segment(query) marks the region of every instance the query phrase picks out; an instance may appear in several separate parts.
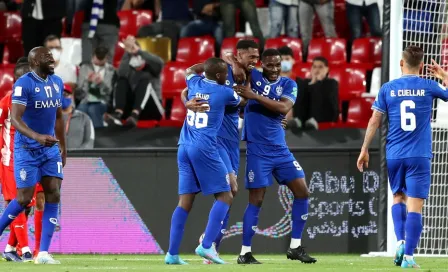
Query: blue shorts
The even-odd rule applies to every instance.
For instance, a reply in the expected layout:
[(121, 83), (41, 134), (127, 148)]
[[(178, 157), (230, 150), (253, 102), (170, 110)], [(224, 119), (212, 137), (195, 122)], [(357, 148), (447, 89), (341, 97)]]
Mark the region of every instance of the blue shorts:
[(237, 141), (232, 141), (224, 138), (218, 137), (217, 138), (217, 148), (220, 156), (222, 160), (226, 166), (228, 173), (233, 173), (238, 176), (239, 166), (240, 155), (239, 142)]
[(180, 145), (178, 149), (179, 188), (178, 191), (179, 195), (197, 193), (201, 191), (204, 195), (208, 195), (217, 193), (230, 191), (230, 182), (227, 168), (221, 159), (217, 150), (209, 150), (205, 151), (194, 146)]
[(402, 192), (410, 197), (424, 199), (428, 198), (431, 181), (431, 158), (406, 158), (404, 159), (388, 159), (387, 164), (389, 179), (389, 183), (393, 194)]
[(17, 188), (23, 188), (35, 186), (37, 182), (41, 180), (42, 177), (47, 176), (63, 179), (62, 160), (58, 144), (51, 147), (44, 147), (32, 150), (23, 148), (18, 148), (14, 149), (14, 176), (16, 180)]
[(254, 188), (264, 188), (273, 185), (272, 174), (280, 185), (284, 185), (293, 180), (299, 178), (304, 178), (305, 174), (302, 168), (287, 147), (271, 146), (247, 142), (247, 153), (246, 170), (245, 185), (247, 189)]

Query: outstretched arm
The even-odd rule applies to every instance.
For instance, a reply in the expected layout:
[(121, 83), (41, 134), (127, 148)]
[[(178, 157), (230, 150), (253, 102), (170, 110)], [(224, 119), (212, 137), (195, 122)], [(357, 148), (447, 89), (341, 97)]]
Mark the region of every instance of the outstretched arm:
[(432, 64), (428, 65), (428, 70), (430, 73), (430, 75), (435, 77), (441, 80), (445, 86), (448, 86), (448, 72), (442, 69), (438, 63), (434, 60), (432, 58)]

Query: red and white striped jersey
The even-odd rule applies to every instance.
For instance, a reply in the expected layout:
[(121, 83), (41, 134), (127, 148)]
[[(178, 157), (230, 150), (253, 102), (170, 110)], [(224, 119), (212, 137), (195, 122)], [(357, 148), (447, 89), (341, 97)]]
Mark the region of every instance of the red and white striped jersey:
[(12, 91), (9, 91), (0, 101), (0, 116), (1, 134), (2, 136), (0, 141), (1, 145), (1, 161), (4, 166), (13, 169), (13, 160), (14, 138), (15, 130), (11, 123), (11, 119)]

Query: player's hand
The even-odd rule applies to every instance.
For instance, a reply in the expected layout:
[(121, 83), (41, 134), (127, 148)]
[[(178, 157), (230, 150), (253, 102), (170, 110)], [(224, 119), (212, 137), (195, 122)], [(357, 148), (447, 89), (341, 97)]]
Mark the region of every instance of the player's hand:
[(244, 68), (241, 65), (237, 64), (232, 67), (234, 77), (237, 84), (241, 84), (245, 82), (246, 80), (246, 72)]
[(232, 174), (229, 174), (230, 182), (231, 191), (233, 196), (234, 197), (235, 197), (238, 191), (238, 186), (237, 179), (236, 175)]
[(282, 118), (281, 124), (283, 129), (286, 130), (288, 122), (288, 121), (285, 117), (283, 120)]
[(369, 154), (367, 150), (362, 149), (358, 159), (357, 162), (357, 167), (361, 173), (364, 169), (364, 165), (367, 169), (368, 168), (369, 160)]
[(185, 107), (186, 105), (186, 108), (194, 112), (204, 112), (210, 109), (210, 107), (207, 101), (199, 101), (203, 99), (199, 98), (196, 97), (186, 102)]
[(67, 151), (63, 148), (60, 150), (62, 162), (62, 166), (65, 167), (66, 163)]
[(250, 82), (246, 85), (247, 86), (239, 85), (234, 86), (234, 89), (236, 93), (242, 97), (246, 98), (247, 99), (255, 99), (257, 95), (257, 94), (253, 92), (251, 87)]
[(45, 135), (39, 134), (36, 138), (35, 140), (44, 146), (49, 147), (53, 146), (54, 145), (60, 141), (54, 137), (49, 135)]
[(435, 77), (443, 81), (447, 79), (448, 77), (448, 72), (444, 71), (436, 61), (432, 59), (432, 64), (429, 64), (428, 66), (428, 70), (431, 76)]

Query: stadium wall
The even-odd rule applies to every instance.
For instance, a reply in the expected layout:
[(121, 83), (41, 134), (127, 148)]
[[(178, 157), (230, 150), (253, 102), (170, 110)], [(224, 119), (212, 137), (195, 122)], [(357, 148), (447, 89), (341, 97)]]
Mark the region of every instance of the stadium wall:
[[(99, 150), (70, 152), (64, 175), (60, 213), (60, 231), (55, 234), (51, 251), (57, 253), (121, 253), (161, 254), (167, 250), (171, 215), (177, 203), (177, 168), (176, 164), (177, 150), (173, 148), (160, 148), (158, 149), (145, 149)], [(380, 189), (379, 174), (379, 150), (371, 150), (371, 166), (368, 172), (360, 173), (355, 167), (359, 149), (337, 149), (311, 148), (313, 149), (291, 149), (304, 169), (311, 193), (309, 216), (303, 240), (310, 252), (353, 253), (364, 253), (378, 250), (378, 202)], [(283, 253), (289, 244), (291, 207), (292, 196), (286, 188), (275, 185), (268, 190), (260, 217), (259, 229), (254, 240), (255, 252), (272, 253)], [(241, 151), (241, 169), (239, 176), (240, 190), (233, 207), (229, 223), (229, 229), (222, 244), (222, 252), (237, 253), (240, 249), (243, 215), (247, 202), (247, 192), (244, 188), (245, 149)], [(193, 210), (188, 220), (181, 251), (191, 253), (197, 245), (200, 236), (206, 224), (208, 213), (213, 201), (211, 197), (206, 198), (198, 196)], [(29, 224), (30, 242), (33, 246), (34, 221), (31, 216)], [(0, 240), (0, 247), (6, 243), (8, 235), (3, 235)]]

